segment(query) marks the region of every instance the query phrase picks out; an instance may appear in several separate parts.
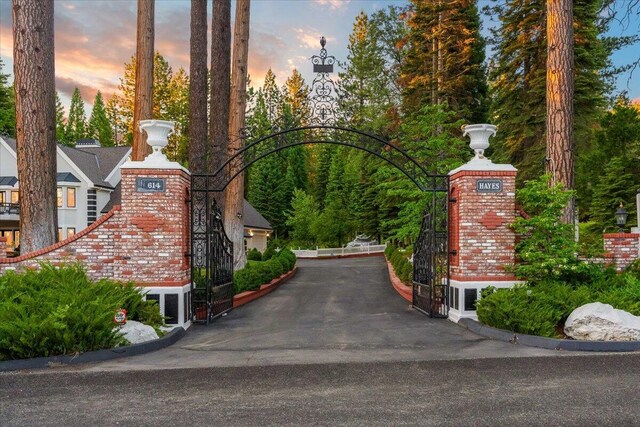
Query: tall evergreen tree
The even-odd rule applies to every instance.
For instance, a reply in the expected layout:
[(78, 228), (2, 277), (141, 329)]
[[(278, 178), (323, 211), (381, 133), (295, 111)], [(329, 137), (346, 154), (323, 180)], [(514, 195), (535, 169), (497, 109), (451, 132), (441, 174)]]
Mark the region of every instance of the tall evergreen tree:
[(475, 123), (483, 122), (486, 117), (486, 95), (487, 89), (484, 72), (485, 43), (480, 33), (480, 19), (475, 0), (412, 0), (406, 18), (409, 29), (407, 39), (407, 54), (402, 67), (401, 80), (403, 88), (403, 105), (405, 112), (419, 110), (422, 106), (447, 103), (456, 116), (468, 122)]
[[(489, 12), (500, 19), (500, 24), (492, 30), (492, 42), (495, 52), (490, 68), (491, 117), (500, 130), (492, 144), (495, 160), (510, 162), (519, 168), (519, 182), (535, 178), (544, 171), (546, 146), (545, 137), (546, 110), (545, 106), (547, 45), (546, 34), (546, 0), (524, 0), (517, 2), (507, 2), (490, 8)], [(608, 56), (615, 43), (601, 36), (607, 31), (608, 23), (601, 12), (611, 0), (575, 0), (573, 4), (574, 12), (573, 24), (575, 45), (574, 70), (575, 83), (574, 100), (574, 150), (578, 161), (577, 168), (581, 167), (581, 159), (594, 143), (592, 128), (604, 103), (604, 94), (607, 87)], [(578, 179), (576, 183), (579, 205), (588, 183)]]
[(302, 76), (298, 70), (294, 68), (291, 75), (285, 82), (284, 93), (285, 102), (290, 106), (295, 122), (296, 126), (303, 126), (307, 124), (310, 112), (308, 103), (309, 89)]
[(79, 89), (75, 88), (71, 98), (71, 101), (65, 134), (65, 144), (73, 146), (79, 140), (87, 137), (87, 128), (86, 117), (84, 109), (84, 102), (81, 96)]
[(66, 144), (66, 134), (65, 111), (58, 94), (56, 91), (56, 104), (55, 108), (56, 124), (56, 141), (59, 143)]
[(8, 85), (8, 75), (2, 73), (3, 63), (0, 58), (0, 134), (9, 135), (7, 136), (15, 137), (16, 130), (15, 127), (16, 120), (15, 111), (15, 98), (13, 85)]
[[(169, 137), (169, 147), (166, 152), (170, 159), (186, 163), (187, 156), (188, 105), (189, 77), (181, 67), (176, 73), (165, 58), (157, 51), (154, 61), (153, 119), (172, 120), (176, 122), (176, 129)], [(136, 66), (135, 57), (132, 57), (130, 62), (125, 64), (124, 76), (120, 80), (117, 94), (112, 97), (107, 104), (107, 114), (114, 129), (114, 135), (117, 145), (131, 145), (133, 140), (133, 121), (135, 89), (135, 72)]]
[(98, 91), (95, 98), (90, 118), (88, 123), (87, 136), (99, 140), (102, 146), (114, 146), (113, 132), (110, 121), (107, 116), (105, 105), (100, 91)]

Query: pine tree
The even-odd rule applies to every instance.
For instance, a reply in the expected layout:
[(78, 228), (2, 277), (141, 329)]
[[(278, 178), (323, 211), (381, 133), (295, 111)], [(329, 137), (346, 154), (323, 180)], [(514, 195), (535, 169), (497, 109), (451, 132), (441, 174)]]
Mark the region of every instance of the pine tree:
[(55, 109), (56, 113), (56, 140), (58, 143), (67, 144), (65, 137), (65, 131), (66, 125), (64, 116), (65, 112), (64, 108), (59, 97), (58, 93), (56, 91), (56, 105)]
[[(492, 159), (514, 164), (519, 170), (518, 183), (535, 178), (544, 172), (546, 111), (545, 106), (547, 45), (546, 40), (546, 0), (524, 0), (517, 2), (511, 2), (491, 8), (490, 12), (499, 18), (501, 24), (492, 31), (492, 43), (496, 53), (490, 67), (491, 115), (500, 130), (492, 144)], [(607, 30), (607, 21), (600, 14), (601, 9), (608, 0), (574, 0), (574, 66), (575, 80), (574, 103), (574, 135), (577, 169), (582, 168), (581, 160), (594, 143), (592, 127), (604, 102), (604, 94), (607, 88), (607, 58), (614, 43), (601, 37)], [(588, 183), (578, 177), (576, 184), (579, 201), (583, 199)], [(580, 205), (581, 212), (587, 206)]]
[(319, 209), (313, 197), (302, 190), (296, 189), (291, 202), (291, 209), (286, 212), (286, 225), (291, 230), (289, 234), (292, 240), (293, 245), (311, 246), (316, 244), (316, 237), (313, 231), (313, 226), (318, 221), (319, 213)]
[(422, 106), (447, 103), (452, 111), (466, 122), (479, 123), (485, 121), (487, 88), (484, 73), (484, 57), (485, 43), (480, 33), (480, 20), (475, 0), (412, 0), (409, 11), (405, 15), (409, 29), (407, 39), (407, 54), (402, 66), (401, 81), (403, 88), (403, 103), (404, 111), (418, 111)]
[[(634, 211), (630, 206), (635, 206), (636, 189), (640, 188), (640, 166), (636, 160), (640, 155), (640, 112), (630, 104), (628, 99), (620, 98), (612, 110), (605, 113), (600, 123), (600, 129), (596, 133), (596, 146), (583, 161), (584, 165), (582, 172), (584, 179), (590, 183), (590, 192), (586, 194), (587, 200), (582, 200), (583, 205), (588, 203), (588, 209), (581, 213), (592, 221), (599, 232), (606, 227), (612, 225), (612, 216), (621, 201), (629, 211)], [(635, 215), (630, 215), (630, 220), (634, 223)]]
[(89, 138), (97, 139), (101, 144), (103, 146), (114, 146), (113, 131), (109, 120), (107, 114), (101, 92), (99, 90), (96, 95), (88, 125), (87, 134)]
[(2, 73), (3, 63), (0, 58), (0, 134), (6, 135), (14, 137), (16, 132), (15, 125), (16, 121), (15, 110), (15, 99), (13, 85), (8, 85), (8, 75)]
[(295, 122), (295, 126), (305, 126), (308, 122), (310, 111), (308, 103), (309, 89), (301, 74), (294, 68), (291, 75), (285, 82), (284, 93), (285, 102), (290, 106)]
[(340, 78), (339, 83), (341, 97), (340, 102), (341, 109), (346, 112), (347, 119), (351, 127), (371, 131), (378, 134), (385, 133), (389, 122), (389, 113), (393, 108), (396, 100), (393, 95), (392, 80), (393, 74), (388, 72), (388, 65), (378, 37), (380, 33), (372, 24), (365, 12), (360, 12), (355, 21), (352, 33), (349, 37), (348, 54), (348, 59), (344, 72), (339, 74)]
[(65, 134), (65, 144), (73, 146), (79, 140), (87, 137), (87, 130), (86, 117), (84, 109), (84, 103), (78, 88), (75, 88), (72, 96), (71, 101)]
[[(153, 118), (156, 119), (176, 121), (176, 129), (169, 137), (169, 148), (166, 153), (170, 159), (186, 163), (187, 151), (187, 142), (186, 130), (188, 126), (188, 85), (189, 79), (185, 71), (181, 68), (175, 74), (172, 68), (166, 60), (160, 53), (156, 52), (154, 62)], [(110, 99), (107, 105), (107, 115), (114, 129), (114, 137), (118, 145), (131, 145), (133, 140), (133, 114), (135, 90), (135, 74), (136, 68), (135, 57), (132, 57), (130, 62), (125, 64), (124, 76), (120, 80), (117, 94)]]

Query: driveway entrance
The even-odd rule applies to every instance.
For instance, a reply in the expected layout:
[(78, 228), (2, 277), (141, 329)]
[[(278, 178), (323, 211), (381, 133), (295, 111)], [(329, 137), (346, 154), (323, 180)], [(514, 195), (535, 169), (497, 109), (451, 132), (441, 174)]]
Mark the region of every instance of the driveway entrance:
[(389, 282), (385, 259), (376, 257), (318, 260), (298, 260), (298, 274), (272, 293), (247, 305), (234, 310), (207, 326), (196, 325), (191, 327), (186, 337), (173, 346), (157, 352), (95, 365), (86, 369), (158, 369), (192, 367), (234, 366), (418, 360), (431, 360), (505, 357), (559, 354), (555, 352), (492, 341), (478, 336), (446, 320), (432, 319), (413, 309), (395, 291)]

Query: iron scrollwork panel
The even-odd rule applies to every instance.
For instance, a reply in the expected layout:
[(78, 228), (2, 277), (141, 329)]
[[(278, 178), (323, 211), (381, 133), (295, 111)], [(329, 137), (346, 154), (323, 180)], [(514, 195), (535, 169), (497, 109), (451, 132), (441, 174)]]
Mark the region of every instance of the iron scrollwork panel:
[(449, 270), (448, 241), (448, 179), (444, 177), (434, 177), (433, 190), (428, 192), (429, 196), (422, 222), (420, 233), (414, 245), (413, 303), (414, 307), (433, 317), (443, 318), (448, 316)]
[(233, 280), (233, 245), (224, 230), (222, 214), (215, 201), (216, 191), (212, 189), (211, 177), (207, 175), (192, 175), (191, 208), (191, 262), (192, 282), (191, 286), (192, 320), (199, 323), (208, 323), (216, 317), (224, 313), (232, 308), (234, 291)]

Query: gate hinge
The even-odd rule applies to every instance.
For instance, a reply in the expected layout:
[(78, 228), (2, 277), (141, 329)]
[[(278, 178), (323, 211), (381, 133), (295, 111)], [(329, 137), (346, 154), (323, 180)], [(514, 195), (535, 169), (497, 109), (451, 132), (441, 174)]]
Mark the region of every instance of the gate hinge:
[(185, 252), (184, 255), (184, 257), (189, 258), (193, 255), (189, 252)]
[(458, 251), (456, 250), (452, 250), (448, 253), (451, 255), (456, 256), (458, 253)]
[(450, 198), (449, 201), (451, 203), (455, 203), (457, 202), (457, 198)]

